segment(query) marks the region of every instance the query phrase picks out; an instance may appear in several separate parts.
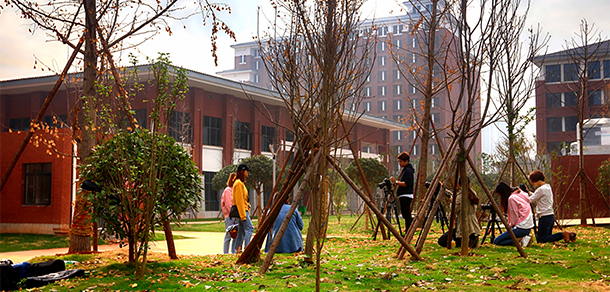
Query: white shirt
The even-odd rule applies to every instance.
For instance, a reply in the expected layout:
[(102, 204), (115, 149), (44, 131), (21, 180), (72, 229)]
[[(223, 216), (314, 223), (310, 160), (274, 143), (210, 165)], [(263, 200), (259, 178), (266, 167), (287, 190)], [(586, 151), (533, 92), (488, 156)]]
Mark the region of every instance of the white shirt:
[(536, 211), (537, 217), (545, 216), (554, 214), (553, 207), (553, 195), (552, 190), (550, 185), (546, 183), (539, 187), (538, 187), (530, 198), (530, 203), (536, 203)]
[(516, 228), (525, 229), (530, 229), (534, 227), (532, 212), (530, 211), (525, 220), (522, 221), (515, 226)]

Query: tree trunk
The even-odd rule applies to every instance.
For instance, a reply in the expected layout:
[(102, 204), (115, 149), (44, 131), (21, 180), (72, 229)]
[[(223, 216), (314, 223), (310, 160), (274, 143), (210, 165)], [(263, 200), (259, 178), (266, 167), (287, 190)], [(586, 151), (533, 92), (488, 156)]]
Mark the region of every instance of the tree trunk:
[[(85, 44), (82, 101), (82, 106), (85, 117), (82, 121), (81, 128), (81, 143), (78, 144), (78, 152), (81, 164), (85, 162), (90, 155), (95, 142), (94, 132), (92, 126), (95, 122), (95, 107), (94, 103), (95, 91), (94, 85), (97, 74), (96, 65), (97, 61), (96, 38), (96, 0), (85, 0), (84, 5), (86, 16)], [(87, 234), (80, 233), (74, 234), (71, 230), (69, 252), (87, 252), (91, 250), (91, 231)], [(84, 204), (76, 204), (75, 209), (75, 214), (79, 213), (88, 216), (88, 209), (77, 209), (81, 206), (84, 207)], [(73, 228), (78, 227), (73, 224)]]
[(170, 223), (167, 217), (168, 216), (163, 216), (162, 221), (164, 231), (168, 250), (168, 254), (171, 260), (172, 259), (178, 259), (175, 246), (173, 235), (171, 228)]

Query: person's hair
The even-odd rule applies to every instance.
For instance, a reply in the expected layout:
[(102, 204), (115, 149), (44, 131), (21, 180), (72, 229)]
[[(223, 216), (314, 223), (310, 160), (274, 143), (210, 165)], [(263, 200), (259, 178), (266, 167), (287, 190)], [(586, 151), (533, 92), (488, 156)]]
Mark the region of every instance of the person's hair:
[(532, 182), (545, 181), (545, 177), (543, 173), (539, 170), (534, 170), (536, 171), (532, 171), (529, 176), (529, 180)]
[(243, 173), (247, 170), (240, 170), (236, 172), (237, 179), (238, 179), (243, 182), (247, 181), (246, 180), (245, 174)]
[(405, 161), (409, 162), (410, 156), (407, 152), (403, 152), (401, 153), (396, 157), (400, 160)]
[(227, 186), (229, 187), (233, 187), (233, 185), (237, 177), (237, 174), (235, 173), (231, 173), (227, 181)]
[(500, 182), (496, 187), (494, 191), (496, 193), (500, 195), (501, 199), (501, 205), (505, 212), (507, 212), (508, 204), (508, 199), (513, 191), (515, 190), (504, 182)]

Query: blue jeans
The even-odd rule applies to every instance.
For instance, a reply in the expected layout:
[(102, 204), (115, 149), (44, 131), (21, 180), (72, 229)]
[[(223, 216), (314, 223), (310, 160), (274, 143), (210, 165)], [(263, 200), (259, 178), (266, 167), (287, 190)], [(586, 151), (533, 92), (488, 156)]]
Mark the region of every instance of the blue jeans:
[[(509, 245), (513, 245), (513, 242), (508, 232), (509, 231), (506, 231), (497, 237), (496, 237), (493, 243), (496, 245), (505, 246)], [(529, 235), (531, 229), (512, 228), (514, 229), (512, 229), (516, 237), (517, 238), (519, 238)]]
[[(229, 233), (230, 232), (226, 232), (227, 228), (232, 225), (235, 224), (234, 221), (236, 222), (238, 220), (234, 218), (227, 217), (226, 219), (225, 217), (225, 234), (223, 248), (223, 253), (225, 254), (229, 254), (230, 242), (232, 239)], [(232, 240), (235, 241), (235, 239)]]
[(233, 243), (232, 249), (232, 253), (236, 253), (237, 247), (242, 245), (245, 241), (244, 248), (245, 249), (249, 243), (251, 239), (253, 232), (253, 226), (249, 215), (249, 211), (246, 211), (246, 220), (238, 220), (238, 232), (236, 237)]
[(553, 214), (549, 215), (539, 217), (538, 234), (537, 242), (542, 243), (559, 241), (559, 240), (563, 239), (563, 233), (559, 233), (551, 234), (555, 220), (555, 218)]

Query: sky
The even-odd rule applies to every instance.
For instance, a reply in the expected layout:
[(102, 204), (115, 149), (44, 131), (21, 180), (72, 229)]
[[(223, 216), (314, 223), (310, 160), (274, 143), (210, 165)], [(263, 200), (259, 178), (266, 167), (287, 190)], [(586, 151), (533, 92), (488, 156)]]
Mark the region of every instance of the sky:
[[(145, 60), (145, 56), (156, 57), (158, 52), (170, 53), (170, 58), (174, 64), (195, 71), (211, 74), (234, 68), (234, 51), (230, 46), (237, 43), (250, 42), (257, 34), (257, 27), (260, 34), (270, 31), (270, 25), (274, 20), (274, 11), (269, 1), (257, 0), (244, 1), (236, 0), (219, 0), (231, 6), (231, 13), (218, 14), (236, 34), (236, 42), (221, 32), (218, 36), (218, 66), (215, 65), (211, 54), (210, 35), (210, 27), (202, 25), (202, 17), (194, 16), (186, 20), (171, 22), (173, 36), (162, 33), (138, 47), (136, 54), (141, 61)], [(47, 66), (56, 72), (60, 72), (71, 52), (63, 45), (49, 38), (42, 29), (31, 32), (31, 22), (20, 17), (12, 7), (6, 7), (0, 11), (0, 80), (14, 79), (52, 74)], [(610, 33), (610, 0), (532, 0), (530, 11), (528, 17), (528, 26), (541, 27), (543, 32), (550, 35), (547, 52), (555, 52), (565, 48), (566, 41), (574, 37), (579, 28), (581, 20), (585, 19), (596, 27), (603, 38), (607, 38)], [(362, 18), (376, 18), (401, 14), (401, 1), (389, 0), (367, 1)], [(126, 53), (121, 56), (115, 56), (115, 60), (121, 58), (126, 66)], [(532, 123), (527, 131), (534, 134), (536, 128)], [(257, 12), (260, 6), (259, 20), (257, 26)], [(474, 0), (475, 4), (482, 0)]]

